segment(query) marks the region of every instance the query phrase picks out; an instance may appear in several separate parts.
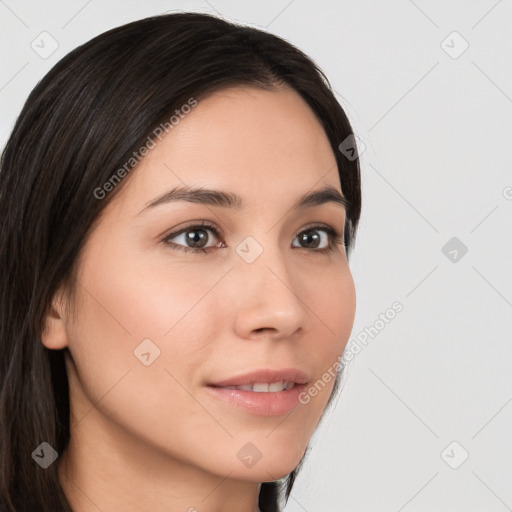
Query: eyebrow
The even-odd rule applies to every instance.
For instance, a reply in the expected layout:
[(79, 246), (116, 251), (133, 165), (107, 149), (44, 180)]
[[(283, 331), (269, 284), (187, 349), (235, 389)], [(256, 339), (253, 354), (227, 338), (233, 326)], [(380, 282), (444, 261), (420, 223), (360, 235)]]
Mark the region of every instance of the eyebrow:
[[(184, 201), (206, 205), (232, 209), (238, 211), (244, 208), (242, 198), (234, 193), (210, 189), (203, 187), (178, 186), (149, 202), (138, 215), (147, 210), (163, 204), (179, 201)], [(324, 188), (306, 193), (298, 199), (292, 207), (292, 211), (320, 205), (327, 203), (334, 203), (342, 205), (347, 210), (350, 206), (350, 201), (345, 197), (335, 188), (331, 186), (325, 186)]]

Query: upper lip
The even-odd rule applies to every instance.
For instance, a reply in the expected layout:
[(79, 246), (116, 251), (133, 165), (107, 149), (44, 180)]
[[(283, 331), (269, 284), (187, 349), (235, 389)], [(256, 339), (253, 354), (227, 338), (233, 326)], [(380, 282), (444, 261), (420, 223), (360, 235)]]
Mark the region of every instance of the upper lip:
[(257, 370), (241, 375), (231, 377), (221, 381), (217, 381), (209, 384), (211, 386), (219, 387), (238, 386), (260, 383), (266, 383), (270, 384), (282, 381), (285, 382), (293, 382), (297, 384), (306, 384), (310, 379), (306, 373), (298, 369), (292, 368), (286, 368), (284, 369), (265, 369)]

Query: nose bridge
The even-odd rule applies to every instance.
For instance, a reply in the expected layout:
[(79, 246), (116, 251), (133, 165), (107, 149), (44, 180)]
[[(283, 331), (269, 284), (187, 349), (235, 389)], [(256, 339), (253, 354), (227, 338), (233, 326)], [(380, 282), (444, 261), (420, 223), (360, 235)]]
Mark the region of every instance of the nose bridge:
[(307, 311), (296, 288), (296, 280), (286, 256), (276, 242), (272, 242), (272, 235), (267, 235), (264, 240), (260, 237), (261, 243), (251, 236), (243, 240), (236, 249), (239, 259), (236, 266), (236, 276), (238, 292), (236, 319), (236, 327), (240, 335), (247, 336), (253, 331), (265, 329), (272, 330), (275, 336), (286, 337), (292, 334), (305, 323)]

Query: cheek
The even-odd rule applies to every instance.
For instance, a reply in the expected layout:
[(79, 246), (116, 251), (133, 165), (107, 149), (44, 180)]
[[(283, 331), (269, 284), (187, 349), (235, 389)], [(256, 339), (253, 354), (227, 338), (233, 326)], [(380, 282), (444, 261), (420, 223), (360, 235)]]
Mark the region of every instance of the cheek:
[[(189, 265), (181, 268), (163, 263), (161, 258), (157, 261), (145, 260), (127, 251), (116, 251), (115, 245), (96, 244), (79, 272), (76, 302), (77, 321), (69, 326), (70, 349), (84, 384), (90, 386), (91, 399), (98, 398), (119, 378), (129, 370), (137, 373), (141, 386), (162, 386), (161, 375), (167, 369), (179, 373), (180, 382), (186, 383), (190, 379), (187, 370), (196, 365), (205, 357), (204, 350), (211, 342), (217, 320), (218, 324), (220, 302), (211, 300), (209, 293), (227, 270), (218, 267), (199, 270), (199, 266)], [(143, 359), (153, 361), (148, 367), (143, 364)]]
[(355, 289), (352, 275), (348, 266), (344, 266), (333, 271), (327, 272), (313, 281), (306, 284), (307, 288), (304, 294), (308, 306), (318, 325), (316, 329), (324, 334), (314, 341), (326, 356), (330, 355), (335, 357), (341, 355), (350, 335), (354, 321), (356, 304)]
[(313, 324), (316, 332), (307, 338), (308, 345), (304, 347), (304, 352), (308, 354), (309, 361), (314, 362), (314, 366), (317, 370), (313, 384), (305, 392), (303, 403), (314, 411), (313, 416), (320, 415), (325, 407), (333, 389), (337, 373), (341, 371), (339, 362), (351, 333), (355, 316), (356, 300), (354, 283), (349, 267), (347, 266), (342, 269), (315, 281), (314, 286), (310, 284), (307, 303), (315, 320)]
[[(78, 418), (86, 417), (92, 423), (96, 412), (89, 415), (92, 402), (102, 414), (142, 438), (180, 453), (180, 443), (172, 443), (168, 439), (184, 437), (184, 424), (212, 427), (210, 419), (186, 391), (193, 389), (198, 369), (209, 356), (208, 351), (217, 335), (221, 305), (219, 297), (209, 293), (225, 272), (220, 270), (198, 273), (189, 266), (186, 271), (160, 265), (142, 264), (122, 258), (109, 260), (99, 252), (80, 270), (76, 301), (77, 320), (69, 326), (70, 350), (78, 375), (76, 379), (73, 374), (74, 367), (68, 367), (73, 383), (75, 412)], [(151, 364), (143, 364), (144, 354), (149, 353)]]
[(185, 262), (179, 263), (173, 262), (171, 257), (166, 258), (164, 250), (155, 252), (155, 256), (144, 256), (134, 250), (116, 251), (116, 247), (95, 243), (95, 252), (90, 254), (89, 264), (83, 267), (79, 279), (88, 293), (86, 299), (92, 298), (109, 318), (103, 318), (102, 311), (95, 311), (91, 314), (98, 315), (109, 324), (113, 322), (134, 340), (148, 338), (161, 338), (166, 336), (193, 311), (195, 306), (199, 303), (228, 269), (221, 266), (195, 265)]

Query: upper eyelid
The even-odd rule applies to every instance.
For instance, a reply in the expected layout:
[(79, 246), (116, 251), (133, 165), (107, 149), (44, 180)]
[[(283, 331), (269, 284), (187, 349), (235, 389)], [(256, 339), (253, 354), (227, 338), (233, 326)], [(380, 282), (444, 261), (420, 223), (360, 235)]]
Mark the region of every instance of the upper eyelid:
[(179, 228), (176, 232), (174, 229), (168, 230), (162, 235), (164, 238), (168, 238), (170, 236), (176, 236), (190, 230), (200, 228), (212, 230), (217, 233), (221, 233), (222, 229), (207, 221), (194, 221), (196, 222), (184, 227)]
[[(337, 233), (338, 233), (338, 231), (335, 227), (330, 225), (326, 223), (318, 222), (312, 222), (314, 223), (307, 224), (296, 233), (300, 233), (309, 229), (315, 229), (315, 228), (331, 230)], [(339, 233), (340, 235), (343, 233)]]

